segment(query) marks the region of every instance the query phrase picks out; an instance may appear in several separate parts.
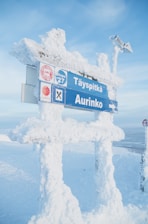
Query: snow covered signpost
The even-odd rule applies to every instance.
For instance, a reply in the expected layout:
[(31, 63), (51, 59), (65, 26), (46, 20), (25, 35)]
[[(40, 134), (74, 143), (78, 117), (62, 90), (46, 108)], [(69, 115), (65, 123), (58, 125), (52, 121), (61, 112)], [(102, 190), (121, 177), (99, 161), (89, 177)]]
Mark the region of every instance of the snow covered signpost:
[[(24, 39), (15, 45), (12, 53), (22, 62), (27, 65), (26, 82), (22, 87), (22, 101), (30, 103), (38, 103), (40, 112), (40, 119), (30, 119), (23, 124), (14, 131), (14, 136), (15, 140), (19, 138), (24, 143), (34, 143), (40, 145), (41, 175), (41, 193), (44, 198), (44, 206), (41, 213), (31, 218), (29, 224), (85, 224), (84, 220), (80, 210), (78, 200), (73, 196), (69, 187), (65, 185), (63, 180), (62, 161), (63, 144), (72, 143), (77, 143), (81, 141), (91, 141), (95, 143), (96, 190), (98, 195), (97, 199), (96, 212), (102, 206), (108, 206), (118, 215), (119, 205), (122, 209), (122, 199), (121, 194), (116, 185), (114, 178), (114, 168), (112, 160), (112, 142), (120, 140), (124, 138), (124, 134), (122, 130), (113, 124), (113, 113), (117, 111), (116, 89), (120, 83), (120, 79), (116, 75), (115, 69), (117, 62), (117, 53), (114, 59), (114, 64), (113, 75), (110, 70), (107, 55), (103, 54), (99, 54), (98, 61), (98, 66), (92, 66), (77, 52), (68, 52), (65, 47), (65, 32), (60, 29), (54, 29), (41, 38), (41, 45), (31, 40)], [(62, 113), (65, 107), (76, 109), (81, 109), (94, 112), (95, 116), (95, 121), (89, 122), (78, 122), (75, 120), (62, 120)], [(116, 46), (116, 50), (123, 50), (128, 47), (123, 44), (123, 46)], [(94, 220), (88, 223), (94, 223)], [(97, 216), (95, 221), (97, 223)]]
[(140, 189), (143, 191), (148, 192), (148, 119), (144, 119), (142, 122), (143, 127), (144, 125), (145, 131), (145, 150), (143, 155), (142, 153), (141, 160), (141, 167), (142, 165), (141, 169), (142, 167), (141, 172), (141, 178)]

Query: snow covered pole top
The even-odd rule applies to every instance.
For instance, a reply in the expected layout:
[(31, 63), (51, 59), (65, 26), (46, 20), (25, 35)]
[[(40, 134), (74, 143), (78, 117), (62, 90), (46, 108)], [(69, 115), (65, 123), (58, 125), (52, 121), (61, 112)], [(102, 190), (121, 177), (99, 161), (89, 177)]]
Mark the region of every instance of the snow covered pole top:
[(33, 40), (26, 38), (24, 38), (17, 43), (14, 43), (11, 53), (14, 56), (22, 63), (28, 65), (26, 64), (37, 66), (39, 62), (43, 62), (58, 67), (64, 68), (65, 70), (69, 70), (73, 72), (90, 76), (100, 81), (110, 85), (117, 86), (121, 84), (121, 81), (119, 77), (111, 76), (111, 71), (107, 60), (105, 55), (99, 54), (98, 59), (100, 65), (91, 65), (86, 58), (85, 58), (77, 51), (72, 52), (67, 50), (65, 46), (66, 38), (65, 31), (61, 29), (55, 29), (55, 28), (48, 32), (44, 35), (40, 36), (41, 41), (38, 43)]
[(122, 41), (118, 35), (113, 35), (115, 36), (111, 36), (110, 39), (112, 40), (113, 44), (119, 47), (122, 52), (132, 53), (133, 51), (131, 46), (129, 42), (126, 43)]
[(119, 51), (120, 52), (132, 53), (133, 51), (131, 46), (129, 42), (126, 43), (121, 40), (118, 35), (113, 35), (115, 36), (111, 36), (110, 39), (111, 39), (114, 46), (113, 62), (113, 67), (112, 71), (113, 70), (112, 72), (115, 76), (117, 72), (117, 63)]

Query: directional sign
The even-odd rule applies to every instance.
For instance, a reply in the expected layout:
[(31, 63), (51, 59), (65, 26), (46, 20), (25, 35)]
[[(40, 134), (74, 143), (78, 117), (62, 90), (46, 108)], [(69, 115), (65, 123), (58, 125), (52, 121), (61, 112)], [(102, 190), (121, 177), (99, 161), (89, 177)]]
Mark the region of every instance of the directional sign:
[(40, 63), (39, 69), (40, 91), (40, 101), (52, 103), (58, 103), (63, 104), (67, 107), (75, 108), (79, 109), (96, 111), (95, 110), (111, 112), (117, 112), (117, 101), (109, 99), (108, 94), (107, 86), (106, 85), (95, 80), (84, 77), (62, 69), (60, 68), (56, 68), (52, 66), (46, 64)]
[(81, 109), (92, 110), (97, 110), (111, 112), (117, 111), (117, 101), (113, 101), (113, 100), (106, 99), (92, 95), (86, 94), (88, 93), (79, 92), (74, 90), (68, 89), (66, 89), (66, 106), (68, 106)]
[(89, 79), (79, 75), (75, 74), (71, 72), (68, 72), (67, 79), (67, 87), (68, 89), (72, 89), (74, 90), (83, 92), (88, 94), (93, 95), (104, 98), (108, 98), (108, 94), (107, 87), (106, 85), (98, 82), (94, 80)]

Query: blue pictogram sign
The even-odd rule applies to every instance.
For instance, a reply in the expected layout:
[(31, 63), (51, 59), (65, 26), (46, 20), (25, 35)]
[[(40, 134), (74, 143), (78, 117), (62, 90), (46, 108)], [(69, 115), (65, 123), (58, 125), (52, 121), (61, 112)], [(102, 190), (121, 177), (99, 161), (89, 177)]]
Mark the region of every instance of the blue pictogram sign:
[(67, 72), (63, 70), (58, 70), (56, 74), (55, 72), (55, 84), (59, 85), (66, 86), (67, 82)]
[(55, 85), (52, 85), (52, 102), (58, 103), (65, 104), (65, 89)]

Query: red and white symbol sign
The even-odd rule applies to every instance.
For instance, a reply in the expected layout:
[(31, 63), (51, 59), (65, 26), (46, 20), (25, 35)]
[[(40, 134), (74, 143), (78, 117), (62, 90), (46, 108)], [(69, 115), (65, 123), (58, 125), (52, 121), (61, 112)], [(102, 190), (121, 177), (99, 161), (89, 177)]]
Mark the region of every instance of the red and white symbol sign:
[(40, 101), (51, 102), (51, 84), (42, 82), (40, 84)]
[(142, 123), (144, 127), (147, 127), (148, 125), (148, 119), (144, 119)]
[(50, 88), (46, 85), (45, 84), (42, 88), (42, 93), (45, 97), (46, 96), (50, 95)]
[(46, 64), (41, 64), (40, 67), (40, 78), (45, 81), (50, 82), (52, 81), (53, 77), (53, 68), (50, 66)]

